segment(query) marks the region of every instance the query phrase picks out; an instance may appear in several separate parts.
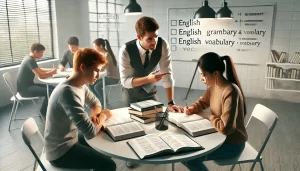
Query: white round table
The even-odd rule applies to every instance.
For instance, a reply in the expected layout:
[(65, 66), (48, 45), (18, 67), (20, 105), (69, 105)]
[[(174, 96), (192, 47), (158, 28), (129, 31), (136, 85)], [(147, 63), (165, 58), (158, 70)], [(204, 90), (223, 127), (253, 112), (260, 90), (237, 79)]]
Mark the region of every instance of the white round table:
[[(47, 89), (47, 95), (49, 100), (50, 95), (49, 94), (49, 85), (54, 84), (52, 85), (56, 85), (62, 82), (68, 78), (65, 77), (57, 78), (50, 77), (43, 79), (38, 79), (42, 82), (46, 83)], [(104, 80), (102, 81), (103, 85), (103, 97), (104, 101), (103, 104), (105, 109), (106, 107), (106, 100), (105, 85), (105, 81), (104, 77), (106, 76), (106, 72), (104, 71), (102, 72), (100, 72), (100, 78), (101, 78)], [(60, 72), (62, 73), (66, 73), (71, 76), (71, 75), (73, 71), (70, 69), (69, 69), (64, 72)]]
[[(159, 164), (172, 164), (172, 170), (174, 170), (174, 163), (181, 162), (201, 157), (205, 156), (215, 150), (222, 145), (226, 138), (226, 136), (218, 132), (197, 137), (193, 137), (188, 134), (184, 131), (173, 124), (169, 123), (169, 127), (166, 131), (170, 132), (174, 132), (178, 133), (185, 134), (206, 149), (203, 150), (176, 154), (158, 157), (146, 159), (139, 159), (139, 158), (132, 149), (128, 146), (127, 141), (129, 140), (118, 141), (116, 142), (108, 136), (105, 132), (101, 131), (97, 136), (90, 140), (86, 140), (89, 145), (96, 150), (105, 155), (122, 160), (135, 162), (136, 163)], [(156, 130), (154, 122), (146, 124), (140, 124), (145, 130), (146, 134), (161, 133), (162, 131)], [(128, 108), (121, 108), (112, 110), (113, 114), (122, 115), (128, 115)]]

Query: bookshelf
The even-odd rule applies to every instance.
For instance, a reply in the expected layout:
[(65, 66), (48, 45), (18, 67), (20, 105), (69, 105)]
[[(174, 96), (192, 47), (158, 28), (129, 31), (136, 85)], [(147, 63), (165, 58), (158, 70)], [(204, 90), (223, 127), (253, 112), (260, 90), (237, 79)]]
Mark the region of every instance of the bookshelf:
[(295, 81), (298, 82), (296, 81), (300, 82), (300, 79), (295, 79), (283, 78), (269, 77), (265, 77), (268, 79), (278, 80), (287, 81)]
[(269, 65), (273, 65), (284, 66), (288, 66), (293, 67), (291, 66), (296, 67), (300, 67), (300, 64), (290, 63), (280, 63), (268, 62), (265, 64)]
[(266, 69), (267, 67), (266, 76), (265, 89), (268, 90), (273, 91), (294, 92), (300, 92), (300, 52), (295, 52), (290, 58), (288, 62), (287, 53), (285, 52), (281, 52), (281, 54), (277, 53), (275, 50), (271, 50), (271, 56), (269, 61), (272, 61), (270, 62), (266, 62)]

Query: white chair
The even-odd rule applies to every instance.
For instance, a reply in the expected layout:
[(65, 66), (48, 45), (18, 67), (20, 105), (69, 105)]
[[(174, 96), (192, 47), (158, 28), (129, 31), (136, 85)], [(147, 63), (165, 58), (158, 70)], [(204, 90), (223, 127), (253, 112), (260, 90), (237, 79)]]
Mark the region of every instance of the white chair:
[[(116, 84), (108, 85), (104, 86), (109, 88), (107, 95), (106, 93), (106, 97), (107, 101), (108, 102), (109, 98), (108, 98), (110, 94), (112, 88), (115, 87), (119, 87), (121, 84), (121, 80), (118, 80), (120, 81)], [(110, 102), (106, 104), (111, 104), (116, 103), (122, 101), (120, 100), (116, 101)]]
[(258, 152), (257, 152), (247, 141), (244, 149), (239, 157), (222, 160), (215, 161), (215, 163), (221, 166), (230, 165), (232, 165), (231, 170), (233, 170), (236, 164), (238, 164), (241, 171), (241, 165), (239, 164), (246, 163), (253, 163), (250, 170), (252, 171), (254, 169), (256, 162), (259, 162), (262, 171), (264, 170), (262, 161), (262, 157), (261, 155), (273, 131), (277, 122), (278, 118), (278, 116), (272, 111), (268, 108), (260, 104), (257, 104), (254, 109), (250, 117), (246, 126), (246, 128), (247, 128), (252, 119), (255, 118), (257, 119), (265, 125), (267, 126), (268, 130), (268, 132), (261, 148)]
[(9, 89), (13, 96), (9, 100), (13, 102), (13, 107), (12, 107), (10, 119), (8, 131), (12, 130), (10, 129), (12, 120), (24, 120), (27, 118), (16, 118), (16, 113), (18, 109), (19, 103), (23, 104), (20, 102), (22, 101), (32, 101), (36, 108), (39, 115), (33, 116), (35, 117), (39, 116), (43, 119), (44, 119), (40, 112), (39, 111), (37, 105), (34, 100), (36, 100), (40, 98), (38, 97), (23, 97), (15, 90), (17, 90), (16, 85), (16, 79), (14, 75), (13, 77), (13, 73), (8, 72), (3, 74), (4, 81), (5, 81)]
[[(33, 118), (28, 118), (24, 123), (21, 129), (22, 135), (22, 137), (25, 143), (28, 147), (35, 158), (34, 169), (34, 171), (41, 171), (39, 170), (46, 171), (46, 170), (53, 171), (90, 171), (90, 169), (77, 169), (59, 168), (51, 165), (49, 161), (46, 160), (44, 150), (42, 150), (42, 153), (40, 158), (39, 158), (37, 153), (32, 145), (33, 144), (37, 144), (41, 145), (42, 148), (44, 148), (44, 140), (42, 135), (41, 134), (35, 121)], [(37, 165), (38, 162), (38, 167), (36, 167)]]

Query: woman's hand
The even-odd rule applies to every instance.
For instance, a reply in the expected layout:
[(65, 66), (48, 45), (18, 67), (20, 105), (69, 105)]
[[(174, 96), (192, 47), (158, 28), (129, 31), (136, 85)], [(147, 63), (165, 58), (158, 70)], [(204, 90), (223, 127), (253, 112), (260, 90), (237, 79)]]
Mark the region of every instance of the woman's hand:
[(184, 107), (184, 113), (188, 115), (191, 115), (192, 114), (189, 109), (188, 107)]

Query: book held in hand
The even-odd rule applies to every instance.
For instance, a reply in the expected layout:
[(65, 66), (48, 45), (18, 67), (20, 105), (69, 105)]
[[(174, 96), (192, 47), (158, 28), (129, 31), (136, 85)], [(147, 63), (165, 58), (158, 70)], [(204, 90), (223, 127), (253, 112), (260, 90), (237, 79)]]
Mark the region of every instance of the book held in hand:
[(130, 107), (138, 111), (142, 112), (151, 110), (155, 110), (156, 108), (160, 108), (164, 105), (160, 102), (158, 102), (154, 100), (147, 100), (145, 101), (144, 101), (133, 103), (130, 104)]
[(107, 120), (106, 121), (103, 126), (104, 131), (115, 141), (118, 141), (127, 139), (140, 136), (145, 135), (145, 131), (144, 130), (139, 124), (139, 123), (133, 121), (133, 120), (125, 116), (128, 116), (128, 114), (124, 114), (124, 116), (116, 115), (113, 114), (111, 118)]
[(184, 113), (177, 113), (169, 112), (169, 121), (175, 124), (187, 132), (194, 137), (200, 136), (202, 135), (211, 133), (216, 132), (216, 129), (215, 129), (210, 121), (206, 119), (204, 119), (200, 116), (196, 114), (188, 115), (187, 115)]
[(140, 159), (150, 158), (153, 157), (171, 154), (185, 152), (204, 149), (203, 147), (191, 139), (187, 136), (183, 134), (174, 133), (170, 132), (163, 132), (165, 133), (155, 134), (149, 134), (145, 136), (129, 140), (127, 143), (130, 146)]

